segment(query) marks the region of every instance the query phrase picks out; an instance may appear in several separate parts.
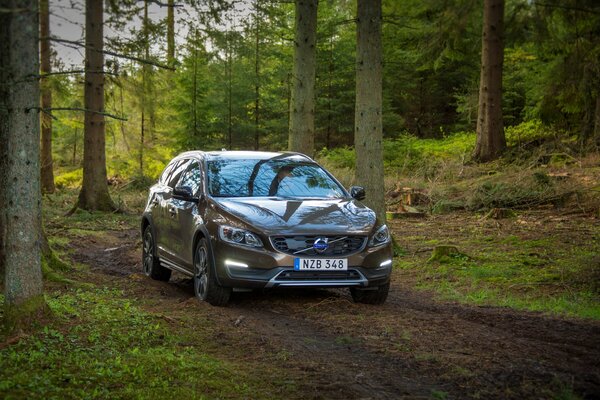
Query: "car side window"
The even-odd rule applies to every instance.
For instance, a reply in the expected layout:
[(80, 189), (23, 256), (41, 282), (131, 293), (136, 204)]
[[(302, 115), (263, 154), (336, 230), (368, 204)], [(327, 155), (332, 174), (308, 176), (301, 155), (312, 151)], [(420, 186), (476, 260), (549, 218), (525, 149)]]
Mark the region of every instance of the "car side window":
[(165, 184), (168, 180), (168, 178), (173, 169), (178, 162), (177, 161), (175, 162), (171, 162), (166, 166), (161, 175), (159, 179), (159, 182)]
[(174, 167), (168, 179), (167, 185), (173, 188), (175, 187), (181, 176), (186, 169), (189, 164), (191, 160), (187, 159), (183, 159), (178, 162)]
[(191, 188), (194, 195), (198, 194), (199, 188), (200, 190), (202, 180), (201, 173), (200, 165), (197, 161), (193, 161), (190, 165), (186, 172), (177, 184), (177, 186), (186, 186)]

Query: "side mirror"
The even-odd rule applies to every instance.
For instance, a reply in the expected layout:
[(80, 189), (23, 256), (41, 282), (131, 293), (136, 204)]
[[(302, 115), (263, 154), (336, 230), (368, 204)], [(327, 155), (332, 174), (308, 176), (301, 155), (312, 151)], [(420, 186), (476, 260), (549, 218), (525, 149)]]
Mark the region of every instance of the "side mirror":
[(199, 198), (193, 196), (193, 193), (191, 188), (187, 186), (178, 186), (174, 188), (173, 192), (173, 196), (175, 199), (187, 201), (197, 201), (198, 199)]
[(352, 186), (350, 189), (350, 193), (351, 197), (359, 201), (365, 199), (366, 195), (365, 190), (363, 187), (359, 186)]

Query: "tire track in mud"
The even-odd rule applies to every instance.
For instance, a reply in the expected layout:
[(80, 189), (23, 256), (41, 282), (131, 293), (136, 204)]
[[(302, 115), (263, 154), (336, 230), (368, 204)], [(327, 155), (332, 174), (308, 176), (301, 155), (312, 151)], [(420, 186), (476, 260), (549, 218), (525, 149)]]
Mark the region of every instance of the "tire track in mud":
[[(561, 382), (570, 382), (573, 391), (585, 398), (600, 398), (600, 322), (564, 319), (499, 307), (478, 307), (434, 300), (428, 292), (415, 291), (402, 282), (402, 277), (395, 276), (388, 301), (381, 307), (367, 307), (350, 304), (347, 293), (337, 290), (239, 293), (234, 296), (229, 307), (202, 309), (207, 313), (216, 313), (231, 322), (243, 315), (243, 332), (257, 343), (265, 342), (270, 351), (283, 353), (278, 365), (298, 375), (297, 383), (302, 388), (303, 398), (324, 399), (410, 399), (431, 398), (434, 392), (446, 393), (451, 398), (539, 398), (545, 395), (540, 389), (560, 387)], [(92, 270), (109, 275), (114, 279), (127, 279), (128, 275), (140, 273), (138, 231), (133, 229), (129, 231), (108, 232), (106, 236), (91, 243), (78, 243), (73, 258), (90, 265)], [(190, 284), (180, 279), (174, 282), (151, 285), (161, 293), (148, 290), (140, 291), (143, 296), (154, 297), (174, 294), (179, 297), (194, 296)], [(368, 340), (378, 328), (388, 324), (398, 332), (410, 332), (407, 351), (387, 351), (398, 343), (398, 337), (380, 337), (376, 343)], [(334, 312), (346, 317), (359, 313), (366, 322), (359, 328), (343, 319), (332, 322), (329, 318)], [(219, 328), (224, 332), (232, 328), (230, 322)], [(419, 358), (419, 354), (433, 355), (433, 359)], [(146, 279), (135, 282), (148, 288)], [(316, 311), (314, 306), (322, 303), (326, 305)], [(332, 305), (327, 304), (327, 299), (333, 299)]]

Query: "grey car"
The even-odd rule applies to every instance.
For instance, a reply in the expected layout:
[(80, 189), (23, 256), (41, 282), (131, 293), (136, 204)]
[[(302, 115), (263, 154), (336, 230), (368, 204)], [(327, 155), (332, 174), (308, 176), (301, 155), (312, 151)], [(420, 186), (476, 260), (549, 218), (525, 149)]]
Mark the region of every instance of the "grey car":
[(195, 296), (213, 305), (225, 305), (234, 290), (263, 289), (282, 287), (348, 287), (355, 302), (381, 304), (386, 300), (389, 289), (392, 266), (391, 237), (387, 226), (378, 221), (374, 212), (360, 202), (366, 196), (363, 188), (355, 186), (347, 191), (332, 175), (310, 158), (300, 153), (235, 151), (207, 152), (194, 151), (180, 154), (168, 164), (156, 184), (151, 187), (141, 224), (143, 248), (142, 255), (144, 273), (154, 279), (168, 281), (174, 269), (193, 278)]

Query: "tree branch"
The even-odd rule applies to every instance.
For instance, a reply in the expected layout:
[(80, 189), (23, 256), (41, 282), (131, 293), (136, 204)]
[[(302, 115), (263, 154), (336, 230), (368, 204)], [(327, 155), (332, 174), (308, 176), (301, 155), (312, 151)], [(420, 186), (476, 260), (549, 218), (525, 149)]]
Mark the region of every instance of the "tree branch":
[[(157, 0), (148, 0), (149, 3), (153, 3), (161, 7), (169, 7), (171, 6), (167, 3), (162, 2)], [(172, 8), (184, 7), (184, 5), (182, 4), (173, 4)], [(140, 1), (142, 0), (137, 0)]]
[(74, 45), (113, 56), (120, 58), (128, 59), (134, 61), (144, 64), (152, 65), (160, 68), (175, 71), (175, 68), (147, 59), (143, 59), (138, 57), (130, 56), (118, 53), (108, 50), (99, 50), (92, 46), (88, 46), (81, 42), (58, 38), (54, 37), (41, 37), (40, 40), (48, 40), (61, 43), (65, 43)]
[(89, 112), (95, 114), (104, 115), (104, 116), (123, 121), (127, 121), (127, 118), (104, 112), (96, 111), (88, 109), (75, 107), (59, 107), (53, 108), (55, 107), (48, 108), (34, 107), (26, 108), (26, 111), (34, 110), (38, 110), (44, 113), (48, 114), (54, 118), (56, 118), (50, 113), (53, 111), (74, 111)]
[[(58, 71), (46, 73), (38, 75), (33, 75), (38, 78), (43, 78), (47, 76), (60, 75), (79, 74), (87, 72), (84, 70), (72, 70), (70, 71)], [(102, 74), (114, 76), (119, 76), (119, 74), (113, 72), (105, 71), (87, 71), (88, 73), (95, 74)]]

